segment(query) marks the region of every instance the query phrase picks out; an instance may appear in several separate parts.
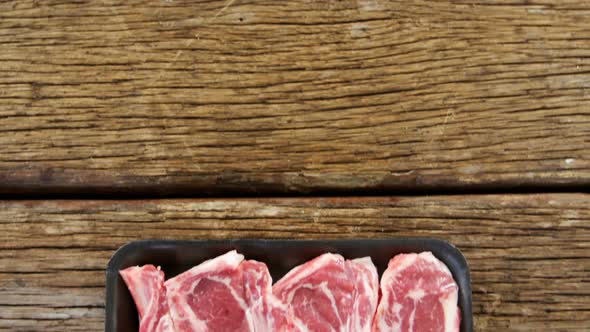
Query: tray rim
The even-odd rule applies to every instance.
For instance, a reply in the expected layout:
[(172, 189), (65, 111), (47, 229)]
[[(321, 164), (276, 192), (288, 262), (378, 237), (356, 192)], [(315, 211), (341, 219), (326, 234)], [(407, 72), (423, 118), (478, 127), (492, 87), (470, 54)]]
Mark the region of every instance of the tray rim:
[(259, 243), (278, 243), (282, 242), (301, 243), (328, 243), (343, 244), (359, 242), (359, 241), (376, 243), (394, 241), (411, 243), (423, 241), (433, 243), (445, 250), (452, 252), (453, 256), (460, 259), (461, 264), (468, 267), (467, 261), (462, 253), (458, 248), (448, 241), (439, 238), (421, 237), (389, 237), (391, 238), (384, 237), (382, 238), (363, 238), (341, 239), (296, 239), (266, 238), (262, 239), (250, 238), (228, 239), (194, 239), (190, 240), (148, 239), (137, 240), (128, 242), (118, 248), (112, 255), (107, 265), (107, 271), (118, 271), (120, 262), (128, 253), (145, 246), (158, 245), (184, 245), (201, 243), (224, 244)]

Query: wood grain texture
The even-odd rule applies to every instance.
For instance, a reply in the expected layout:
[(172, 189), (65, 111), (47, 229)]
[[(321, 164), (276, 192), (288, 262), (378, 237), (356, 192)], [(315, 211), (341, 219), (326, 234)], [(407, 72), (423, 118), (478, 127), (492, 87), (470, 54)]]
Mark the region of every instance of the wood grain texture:
[(543, 1), (417, 1), (348, 0), (342, 1), (144, 1), (52, 1), (1, 1), (0, 7), (0, 193), (11, 194), (26, 192), (126, 192), (210, 194), (394, 190), (409, 188), (562, 185), (590, 185), (590, 94), (590, 2), (585, 0)]
[(457, 245), (467, 258), (471, 270), (476, 331), (589, 331), (590, 324), (590, 195), (576, 194), (539, 195), (410, 197), (303, 199), (101, 201), (0, 201), (0, 330), (26, 331), (33, 330), (56, 331), (98, 331), (103, 329), (105, 268), (108, 260), (115, 249), (131, 240), (155, 238), (166, 239), (226, 238), (361, 238), (419, 236), (443, 238)]

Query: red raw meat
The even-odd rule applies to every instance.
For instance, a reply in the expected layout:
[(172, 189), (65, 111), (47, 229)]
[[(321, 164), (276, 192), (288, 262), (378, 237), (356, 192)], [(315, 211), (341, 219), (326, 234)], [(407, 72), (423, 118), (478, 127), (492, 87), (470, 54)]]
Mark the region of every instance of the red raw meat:
[(359, 332), (370, 331), (372, 319), (376, 309), (378, 298), (378, 278), (376, 268), (368, 257), (345, 262), (343, 256), (327, 253), (293, 269), (273, 286), (273, 292), (281, 301), (287, 305), (298, 328), (302, 331), (322, 332), (326, 331), (341, 332)]
[(377, 271), (375, 266), (369, 257), (362, 258), (346, 261), (347, 269), (356, 287), (356, 290), (353, 301), (353, 310), (350, 322), (348, 326), (348, 331), (354, 332), (359, 331), (370, 331), (374, 315), (378, 304), (379, 284)]
[(373, 324), (373, 332), (419, 332), (423, 331), (434, 332), (454, 332), (459, 331), (460, 321), (460, 312), (457, 305), (458, 297), (458, 287), (446, 265), (440, 261), (429, 252), (425, 252), (418, 254), (400, 254), (391, 259), (381, 279), (381, 298)]
[(263, 263), (252, 260), (248, 260), (241, 263), (240, 268), (243, 277), (244, 293), (244, 297), (250, 309), (254, 329), (251, 331), (264, 332), (268, 331), (287, 332), (296, 330), (291, 318), (287, 313), (286, 306), (281, 303), (272, 293), (272, 279), (268, 270), (267, 266)]
[(203, 332), (212, 331), (217, 332), (230, 331), (240, 332), (293, 331), (292, 326), (286, 312), (272, 294), (271, 287), (272, 280), (265, 264), (254, 261), (244, 261), (244, 257), (234, 250), (223, 255), (205, 262), (165, 282), (171, 316), (178, 332)]
[(152, 265), (147, 265), (140, 267), (136, 266), (120, 271), (120, 274), (125, 282), (135, 302), (140, 318), (140, 332), (170, 332), (174, 331), (173, 325), (169, 315), (169, 311), (166, 299), (166, 290), (164, 286), (164, 272)]

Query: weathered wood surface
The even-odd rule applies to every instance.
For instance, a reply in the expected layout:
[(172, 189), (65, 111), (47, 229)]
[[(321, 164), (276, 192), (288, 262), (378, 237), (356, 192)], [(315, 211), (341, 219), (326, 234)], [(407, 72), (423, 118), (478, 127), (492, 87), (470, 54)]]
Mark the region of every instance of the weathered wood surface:
[(104, 309), (104, 272), (109, 257), (117, 247), (131, 240), (154, 238), (179, 239), (212, 238), (362, 238), (412, 236), (424, 236), (442, 238), (453, 242), (463, 251), (471, 267), (476, 331), (588, 331), (590, 327), (590, 196), (581, 194), (557, 194), (551, 195), (461, 196), (390, 198), (291, 199), (119, 201), (0, 201), (0, 330), (78, 331), (98, 331), (103, 329)]
[(0, 193), (13, 194), (20, 192), (111, 192), (181, 193), (308, 192), (445, 187), (590, 184), (590, 93), (590, 2), (583, 0), (547, 1), (393, 1), (371, 0), (321, 1), (72, 1), (43, 1), (22, 0), (0, 2)]

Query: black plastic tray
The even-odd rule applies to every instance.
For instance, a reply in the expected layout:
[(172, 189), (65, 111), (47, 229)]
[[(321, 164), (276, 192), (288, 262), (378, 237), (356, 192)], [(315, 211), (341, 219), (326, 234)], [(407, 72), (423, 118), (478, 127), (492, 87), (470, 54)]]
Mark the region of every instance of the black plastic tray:
[(105, 328), (106, 332), (123, 331), (138, 331), (138, 315), (132, 298), (117, 271), (135, 265), (153, 264), (162, 267), (167, 279), (185, 271), (206, 260), (215, 257), (233, 249), (245, 255), (246, 259), (253, 259), (267, 263), (274, 281), (276, 281), (292, 268), (323, 253), (329, 252), (342, 254), (347, 259), (370, 256), (377, 267), (380, 277), (390, 258), (399, 253), (430, 251), (447, 265), (459, 287), (459, 306), (461, 310), (461, 332), (473, 332), (470, 278), (467, 263), (460, 251), (450, 244), (442, 240), (423, 238), (393, 238), (387, 239), (332, 240), (205, 240), (183, 241), (151, 240), (132, 242), (121, 247), (113, 256), (108, 265), (106, 275), (106, 315)]

